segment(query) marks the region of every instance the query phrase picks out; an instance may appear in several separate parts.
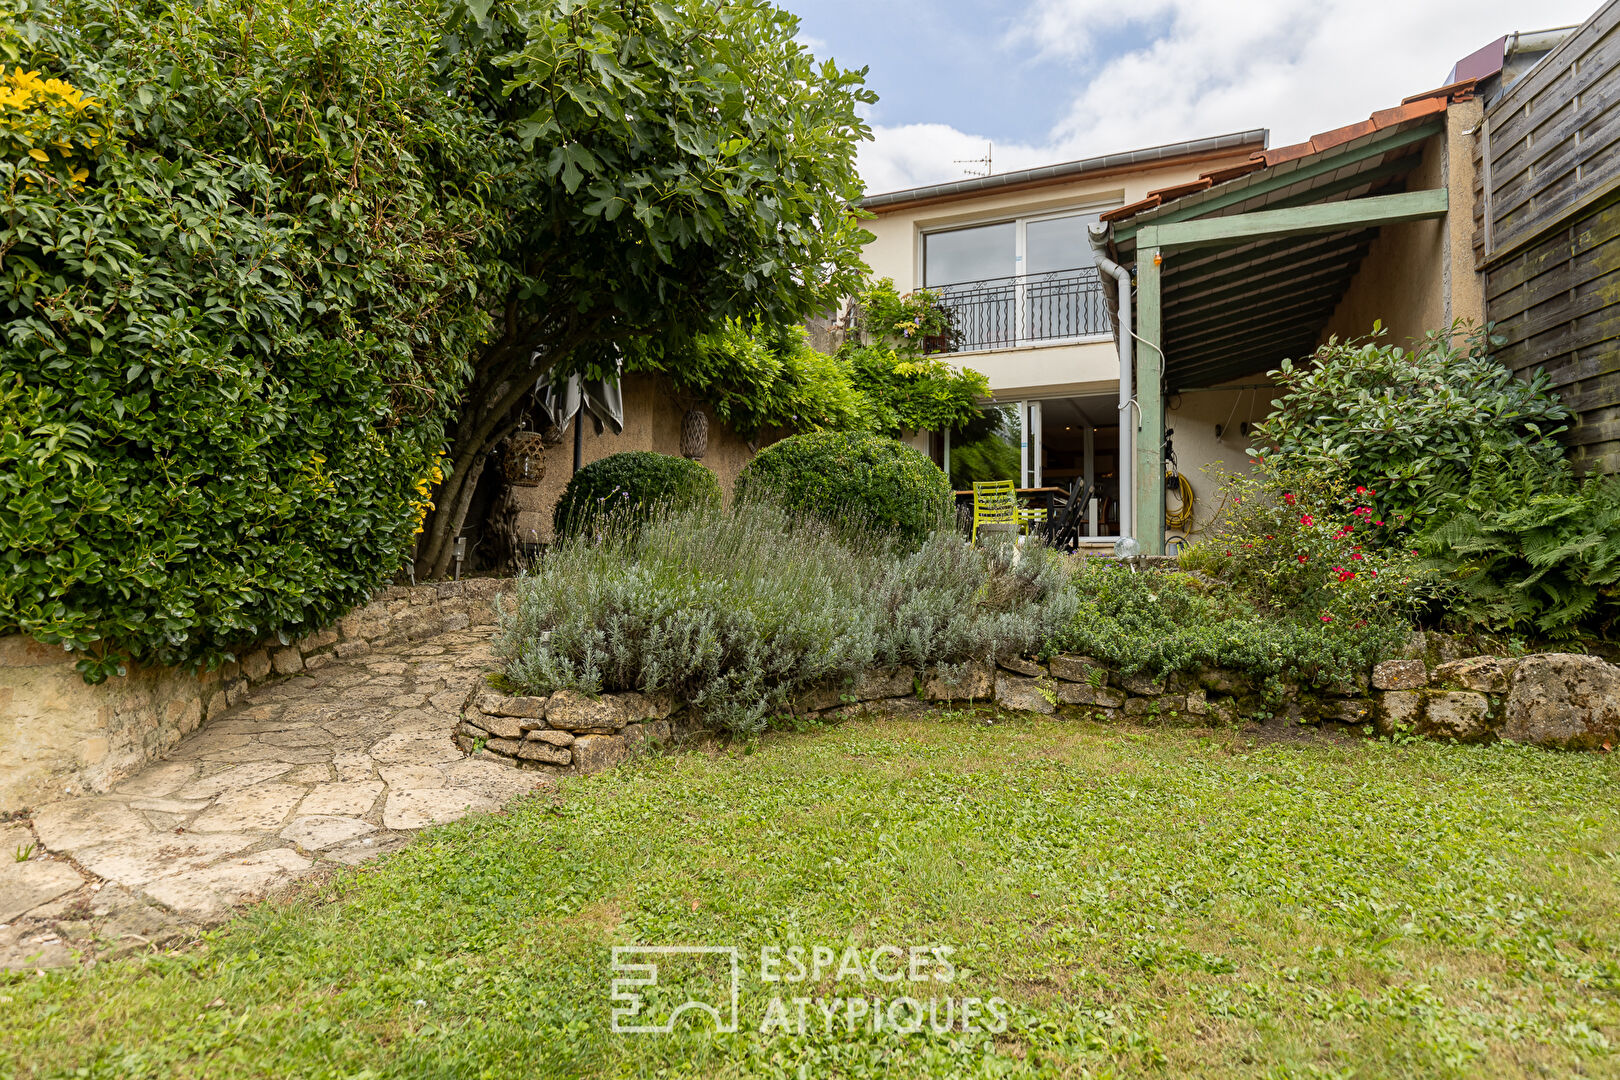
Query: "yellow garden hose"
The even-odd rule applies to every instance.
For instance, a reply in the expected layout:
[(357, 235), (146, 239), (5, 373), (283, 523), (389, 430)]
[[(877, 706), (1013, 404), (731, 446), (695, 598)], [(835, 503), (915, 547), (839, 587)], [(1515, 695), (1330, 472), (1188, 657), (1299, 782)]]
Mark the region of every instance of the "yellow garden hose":
[[(1166, 476), (1167, 502), (1165, 516), (1166, 527), (1175, 530), (1186, 530), (1192, 523), (1195, 494), (1189, 481), (1177, 471), (1167, 468)], [(1169, 496), (1173, 490), (1177, 501), (1173, 501)]]

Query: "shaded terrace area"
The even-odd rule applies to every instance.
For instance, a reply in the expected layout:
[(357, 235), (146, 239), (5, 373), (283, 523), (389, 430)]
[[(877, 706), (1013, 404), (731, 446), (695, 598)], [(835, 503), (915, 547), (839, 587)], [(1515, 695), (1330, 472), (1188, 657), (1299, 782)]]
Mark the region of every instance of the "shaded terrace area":
[[(1100, 257), (1130, 270), (1136, 288), (1123, 309), (1116, 278), (1102, 274), (1123, 364), (1133, 363), (1136, 407), (1131, 467), (1133, 533), (1146, 553), (1162, 553), (1165, 544), (1164, 449), (1168, 404), (1185, 394), (1253, 382), (1285, 358), (1308, 355), (1330, 334), (1365, 334), (1379, 317), (1400, 337), (1415, 335), (1469, 311), (1452, 297), (1464, 285), (1449, 274), (1449, 231), (1472, 226), (1472, 159), (1455, 146), (1478, 107), (1468, 81), (1418, 96), (1357, 123), (1294, 145), (1258, 152), (1248, 164), (1205, 174), (1196, 182), (1154, 192), (1144, 200), (1104, 213), (1092, 236)], [(1423, 233), (1409, 228), (1415, 222), (1431, 223)]]

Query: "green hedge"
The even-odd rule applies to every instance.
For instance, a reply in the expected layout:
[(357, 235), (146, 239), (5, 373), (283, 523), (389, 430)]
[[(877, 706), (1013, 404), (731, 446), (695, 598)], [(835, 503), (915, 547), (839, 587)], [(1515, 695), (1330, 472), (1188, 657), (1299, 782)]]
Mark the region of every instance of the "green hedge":
[(831, 522), (880, 528), (916, 545), (948, 519), (953, 509), (952, 491), (946, 475), (924, 455), (896, 440), (863, 433), (820, 432), (789, 437), (761, 451), (740, 473), (736, 487), (737, 499), (770, 498), (793, 510), (808, 512)]
[(592, 529), (606, 518), (616, 523), (645, 521), (655, 510), (684, 508), (697, 505), (719, 506), (723, 495), (716, 475), (702, 464), (680, 457), (644, 451), (631, 451), (612, 455), (588, 464), (572, 477), (553, 512), (554, 533), (558, 539)]
[(78, 651), (85, 678), (100, 680), (132, 658), (153, 663), (214, 662), (248, 641), (307, 634), (366, 598), (403, 564), (430, 494), (447, 418), (490, 319), (480, 306), (478, 269), (466, 256), (487, 224), (482, 123), (447, 94), (435, 69), (437, 32), (430, 9), (347, 0), (223, 0), (217, 3), (80, 0), (36, 3), (0, 27), (0, 60), (67, 82), (95, 100), (82, 108), (48, 100), (0, 114), (0, 188), (9, 194), (0, 232), (0, 503), (0, 634), (19, 632)]

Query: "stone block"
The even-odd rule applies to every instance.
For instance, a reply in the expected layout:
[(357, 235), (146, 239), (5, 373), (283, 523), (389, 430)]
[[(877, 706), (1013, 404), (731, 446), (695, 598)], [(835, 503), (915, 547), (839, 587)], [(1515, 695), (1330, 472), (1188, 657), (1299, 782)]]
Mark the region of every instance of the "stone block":
[(464, 719), (454, 729), (457, 735), (475, 739), (480, 738), (488, 738), (492, 733)]
[(334, 649), (335, 655), (340, 659), (347, 660), (362, 657), (372, 652), (372, 645), (365, 641), (359, 640), (339, 642)]
[(1572, 654), (1545, 654), (1521, 658), (1512, 674), (1500, 732), (1502, 738), (1535, 745), (1572, 749), (1595, 749), (1606, 743), (1614, 744), (1620, 733), (1620, 669), (1592, 656)]
[(273, 667), (278, 674), (285, 675), (294, 674), (304, 669), (303, 657), (295, 646), (289, 646), (274, 651), (271, 657)]
[(308, 654), (335, 644), (338, 640), (338, 633), (332, 629), (323, 629), (307, 636), (297, 642), (297, 647), (301, 653)]
[(1161, 677), (1154, 677), (1141, 673), (1136, 674), (1119, 676), (1116, 681), (1118, 685), (1131, 695), (1146, 697), (1155, 697), (1165, 693), (1165, 679)]
[(1252, 685), (1246, 676), (1221, 669), (1212, 669), (1206, 668), (1198, 672), (1198, 682), (1207, 690), (1229, 695), (1245, 694), (1251, 691)]
[(876, 669), (869, 670), (856, 680), (851, 692), (856, 699), (862, 702), (888, 698), (911, 696), (915, 693), (916, 673), (913, 667), (901, 667), (891, 671)]
[(1036, 678), (1046, 674), (1046, 670), (1034, 661), (1019, 657), (1009, 657), (998, 659), (997, 666), (1006, 671), (1031, 678)]
[[(608, 769), (623, 761), (627, 753), (625, 741), (621, 737), (613, 735), (583, 735), (569, 748), (556, 750), (560, 753), (572, 753), (572, 764), (581, 773), (594, 773)], [(535, 746), (541, 746), (545, 744), (529, 744)]]
[(501, 738), (491, 738), (485, 742), (485, 749), (502, 756), (513, 757), (517, 756), (519, 750), (526, 745), (525, 740)]
[(815, 713), (836, 707), (842, 703), (842, 687), (830, 685), (822, 685), (803, 689), (793, 697), (789, 706), (795, 714)]
[(1107, 683), (1107, 668), (1091, 657), (1061, 654), (1052, 657), (1049, 662), (1049, 672), (1055, 678), (1076, 683), (1094, 683), (1099, 677), (1105, 685)]
[(577, 732), (593, 729), (616, 731), (623, 728), (628, 721), (621, 704), (611, 695), (595, 698), (579, 691), (563, 690), (552, 695), (547, 705), (545, 717), (552, 728)]
[(304, 662), (304, 667), (306, 671), (314, 671), (326, 666), (334, 661), (331, 653), (323, 653), (305, 657)]
[(1489, 701), (1482, 693), (1439, 691), (1427, 694), (1425, 733), (1467, 741), (1477, 741), (1488, 736), (1491, 730)]
[(1209, 713), (1209, 705), (1206, 690), (1200, 686), (1186, 690), (1187, 713), (1193, 716), (1203, 717)]
[(1379, 696), (1374, 711), (1378, 732), (1388, 735), (1402, 729), (1415, 729), (1422, 718), (1425, 704), (1423, 696), (1415, 691), (1402, 690), (1386, 692)]
[(540, 719), (547, 717), (547, 707), (551, 697), (541, 696), (525, 696), (501, 694), (491, 690), (479, 692), (475, 700), (475, 709), (488, 717), (499, 717)]
[(1375, 666), (1372, 677), (1372, 686), (1378, 690), (1394, 691), (1415, 690), (1426, 686), (1428, 682), (1428, 673), (1422, 660), (1393, 660), (1382, 662)]
[(566, 747), (576, 741), (576, 736), (569, 732), (545, 728), (527, 731), (526, 740), (543, 742), (553, 746)]
[(925, 680), (923, 696), (931, 701), (987, 700), (992, 696), (994, 689), (994, 667), (986, 662), (971, 662), (948, 672), (942, 669), (933, 669)]
[(1508, 692), (1508, 675), (1502, 664), (1497, 658), (1489, 656), (1479, 656), (1440, 664), (1435, 670), (1434, 681), (1439, 686), (1455, 687), (1479, 693), (1498, 694)]
[(481, 712), (472, 714), (469, 718), (474, 723), (484, 728), (494, 737), (509, 739), (522, 739), (525, 733), (520, 719), (507, 716), (486, 714)]
[(1094, 687), (1088, 684), (1072, 682), (1057, 682), (1052, 687), (1061, 703), (1071, 705), (1090, 705), (1114, 709), (1122, 708), (1126, 700), (1126, 696), (1122, 691), (1106, 686)]
[(675, 702), (672, 695), (666, 693), (646, 694), (634, 692), (616, 694), (629, 723), (636, 723), (648, 720), (661, 720), (667, 718), (675, 709)]
[(1037, 679), (1011, 674), (998, 674), (995, 679), (994, 692), (996, 703), (1004, 708), (1047, 715), (1055, 713), (1055, 702), (1048, 697)]
[(1348, 724), (1362, 724), (1374, 721), (1374, 711), (1372, 703), (1365, 699), (1331, 699), (1319, 703), (1314, 710), (1320, 720)]
[(268, 677), (271, 670), (271, 661), (269, 653), (263, 649), (259, 649), (244, 656), (241, 661), (242, 673), (251, 682), (258, 682)]

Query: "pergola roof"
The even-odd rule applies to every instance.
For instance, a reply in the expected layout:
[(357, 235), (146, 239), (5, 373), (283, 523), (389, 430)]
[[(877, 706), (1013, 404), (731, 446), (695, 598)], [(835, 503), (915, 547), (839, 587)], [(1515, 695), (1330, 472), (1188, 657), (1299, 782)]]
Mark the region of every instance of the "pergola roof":
[[(1284, 221), (1290, 208), (1323, 206), (1404, 193), (1428, 139), (1443, 130), (1446, 105), (1471, 93), (1471, 82), (1420, 95), (1360, 123), (1321, 134), (1306, 142), (1257, 153), (1246, 170), (1233, 169), (1150, 194), (1147, 198), (1103, 215), (1111, 224), (1115, 260), (1134, 265), (1139, 251), (1168, 238), (1161, 273), (1161, 311), (1166, 384), (1171, 392), (1225, 382), (1273, 368), (1281, 359), (1312, 352), (1382, 224), (1352, 221), (1343, 228), (1324, 232), (1319, 212), (1314, 227), (1293, 235), (1270, 233), (1250, 239), (1221, 238), (1219, 219), (1261, 213)], [(1191, 222), (1206, 223), (1201, 232), (1182, 227)], [(1208, 239), (1188, 241), (1196, 233)]]

